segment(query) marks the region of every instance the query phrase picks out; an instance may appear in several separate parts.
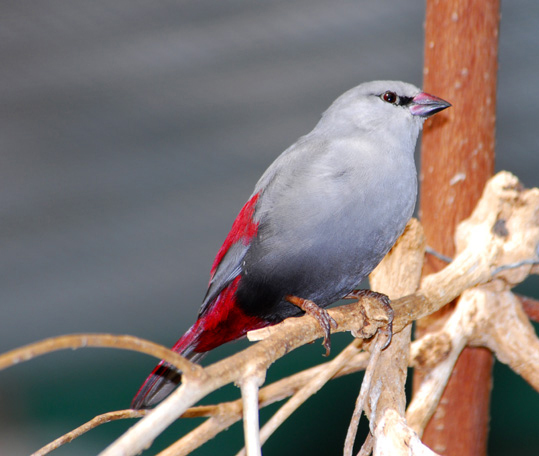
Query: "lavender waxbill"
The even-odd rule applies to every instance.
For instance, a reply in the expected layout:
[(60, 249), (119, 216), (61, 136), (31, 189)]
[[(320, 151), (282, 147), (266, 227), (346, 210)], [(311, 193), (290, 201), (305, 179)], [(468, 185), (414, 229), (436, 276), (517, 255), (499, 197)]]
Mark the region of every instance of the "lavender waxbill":
[[(221, 344), (241, 338), (249, 331), (277, 323), (286, 318), (309, 313), (317, 319), (326, 333), (325, 344), (329, 351), (329, 330), (335, 323), (323, 308), (342, 298), (359, 296), (355, 288), (375, 268), (402, 233), (414, 210), (417, 192), (417, 175), (414, 159), (414, 151), (419, 133), (426, 118), (449, 107), (449, 103), (406, 83), (397, 81), (375, 81), (362, 84), (346, 92), (334, 101), (311, 132), (302, 137), (279, 156), (260, 178), (247, 202), (240, 211), (211, 268), (209, 285), (196, 321), (174, 346), (173, 350), (194, 361)], [(149, 376), (131, 402), (134, 409), (151, 407), (166, 397), (181, 381), (181, 373), (162, 361)]]

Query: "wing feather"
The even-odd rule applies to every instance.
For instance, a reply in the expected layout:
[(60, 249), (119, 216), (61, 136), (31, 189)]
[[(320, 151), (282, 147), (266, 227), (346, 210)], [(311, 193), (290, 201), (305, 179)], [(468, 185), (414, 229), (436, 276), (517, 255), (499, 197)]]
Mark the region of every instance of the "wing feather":
[(257, 203), (260, 195), (260, 192), (253, 195), (243, 207), (236, 218), (228, 235), (217, 254), (212, 266), (210, 280), (207, 292), (200, 309), (199, 314), (199, 318), (204, 315), (211, 309), (211, 305), (222, 291), (243, 271), (242, 262), (250, 246), (251, 241), (258, 231), (258, 222), (253, 221)]

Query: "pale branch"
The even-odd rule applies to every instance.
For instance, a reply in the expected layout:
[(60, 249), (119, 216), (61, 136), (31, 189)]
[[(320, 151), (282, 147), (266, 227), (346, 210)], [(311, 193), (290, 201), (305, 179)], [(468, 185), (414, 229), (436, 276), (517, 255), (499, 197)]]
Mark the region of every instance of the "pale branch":
[(539, 300), (529, 297), (518, 294), (516, 295), (521, 302), (524, 311), (531, 321), (539, 322)]
[(134, 410), (128, 409), (105, 413), (97, 416), (96, 417), (48, 444), (36, 451), (30, 456), (43, 456), (65, 444), (70, 442), (91, 430), (103, 424), (116, 420), (134, 418), (140, 418), (146, 414), (147, 410)]
[[(380, 359), (376, 366), (373, 383), (371, 387), (366, 410), (370, 423), (370, 428), (374, 444), (374, 455), (395, 454), (394, 442), (398, 439), (398, 432), (401, 428), (391, 428), (394, 422), (385, 418), (389, 412), (396, 414), (404, 422), (406, 402), (405, 385), (406, 381), (411, 339), (411, 325), (407, 325), (400, 333), (395, 334), (391, 345), (382, 352)], [(410, 294), (416, 291), (420, 282), (425, 246), (425, 239), (422, 227), (416, 220), (412, 220), (395, 246), (371, 275), (370, 280), (372, 287), (385, 293), (391, 298)], [(401, 445), (405, 445), (407, 435), (400, 435)], [(388, 434), (395, 437), (391, 439), (387, 439)]]
[[(313, 388), (330, 372), (334, 370), (336, 363), (341, 365), (338, 371), (330, 379), (364, 370), (368, 361), (368, 352), (358, 352), (363, 340), (355, 339), (343, 352), (356, 353), (349, 356), (345, 353), (341, 353), (333, 360), (305, 370), (275, 382), (261, 389), (259, 393), (259, 408), (264, 407), (298, 393), (298, 396), (290, 406), (282, 406), (283, 412), (277, 411), (276, 422), (280, 417), (281, 413), (292, 412), (289, 408), (296, 407), (300, 405), (305, 393), (309, 392)], [(215, 406), (204, 406), (191, 408), (181, 417), (186, 417), (191, 413), (195, 416), (203, 416), (214, 415), (211, 419), (205, 422), (162, 452), (158, 456), (181, 456), (186, 455), (237, 421), (242, 418), (242, 400), (238, 400), (224, 403)], [(266, 431), (261, 430), (261, 437), (270, 432), (271, 428)], [(274, 426), (281, 424), (277, 422)]]
[(386, 408), (379, 421), (378, 428), (382, 430), (374, 436), (374, 454), (397, 456), (439, 456), (433, 451), (421, 442), (420, 438), (406, 423), (403, 417), (397, 413), (394, 409)]
[(144, 353), (159, 359), (164, 359), (182, 371), (184, 375), (197, 377), (203, 373), (202, 367), (191, 362), (178, 354), (163, 346), (147, 340), (127, 335), (95, 334), (74, 334), (49, 338), (38, 342), (15, 349), (0, 355), (0, 370), (51, 352), (65, 349), (69, 349), (73, 350), (85, 347), (104, 348), (112, 348), (130, 350)]
[(467, 290), (461, 296), (455, 310), (439, 331), (426, 336), (419, 340), (424, 343), (420, 346), (412, 345), (412, 354), (414, 367), (428, 371), (420, 387), (416, 392), (408, 408), (406, 416), (410, 427), (421, 436), (424, 429), (436, 407), (458, 357), (465, 345), (486, 347), (492, 350), (499, 361), (509, 365), (515, 372), (523, 377), (539, 393), (539, 340), (523, 310), (517, 297), (506, 288), (507, 284), (499, 279), (488, 284)]
[[(181, 449), (191, 449), (185, 453), (180, 453), (177, 449), (170, 454), (187, 454), (207, 441), (240, 419), (242, 415), (242, 404), (240, 400), (214, 405), (192, 407), (183, 414), (181, 418), (208, 417), (214, 417), (207, 422), (201, 425), (201, 430), (196, 432), (197, 436), (203, 435), (203, 437), (195, 437), (195, 430), (191, 432), (194, 436), (187, 440), (182, 440)], [(112, 341), (110, 347), (119, 348), (114, 341), (123, 336), (100, 335), (94, 334), (78, 334), (80, 335), (61, 336), (26, 346), (14, 352), (8, 352), (1, 357), (4, 368), (15, 364), (19, 362), (31, 360), (33, 357), (61, 349), (75, 349), (81, 347), (81, 341), (87, 341), (95, 336), (100, 342), (92, 344), (93, 347), (108, 347), (104, 340)], [(335, 359), (329, 362), (313, 367), (273, 383), (261, 389), (259, 397), (259, 406), (264, 407), (294, 394), (311, 383), (314, 377), (323, 377), (334, 368)], [(35, 454), (45, 454), (70, 441), (88, 430), (110, 421), (107, 416), (115, 419), (143, 417), (148, 411), (116, 411), (101, 415), (62, 436), (41, 449)], [(355, 338), (351, 345), (355, 347), (354, 352), (350, 351), (350, 356), (343, 358), (338, 370), (331, 378), (335, 378), (364, 370), (368, 360), (367, 353), (358, 351), (363, 341)], [(127, 340), (134, 339), (133, 350), (138, 351), (140, 347), (144, 347), (147, 341), (128, 336)], [(143, 349), (141, 353), (151, 354), (159, 359), (164, 353), (160, 350), (170, 351), (162, 346), (154, 353), (150, 353)], [(175, 356), (171, 356), (168, 361), (173, 362)], [(204, 429), (209, 429), (209, 433), (205, 433)]]
[[(408, 407), (406, 418), (411, 429), (421, 436), (425, 427), (435, 410), (455, 364), (462, 350), (466, 345), (473, 330), (473, 312), (475, 308), (470, 301), (476, 297), (474, 288), (463, 293), (455, 310), (446, 322), (443, 329), (435, 334), (430, 334), (431, 347), (440, 346), (446, 340), (450, 340), (450, 348), (442, 360), (437, 362), (432, 369), (428, 371)], [(429, 355), (422, 354), (423, 358), (430, 359)]]
[(539, 208), (539, 189), (535, 188), (524, 190), (516, 177), (507, 172), (500, 172), (488, 181), (483, 194), (471, 216), (458, 225), (456, 232), (456, 254), (454, 260), (442, 270), (423, 279), (419, 291), (413, 295), (393, 301), (395, 316), (394, 327), (397, 331), (412, 321), (429, 315), (457, 297), (466, 289), (485, 283), (496, 277), (501, 279), (513, 286), (521, 282), (530, 274), (539, 272), (539, 265), (525, 264), (519, 267), (493, 274), (502, 265), (519, 263), (524, 260), (537, 260), (537, 247), (539, 243), (539, 221), (537, 215)]
[(193, 451), (198, 448), (204, 443), (211, 439), (230, 426), (241, 419), (242, 415), (241, 400), (236, 403), (241, 407), (236, 410), (230, 410), (230, 413), (219, 414), (212, 417), (207, 420), (195, 429), (158, 454), (158, 456), (184, 456), (189, 454)]
[[(445, 269), (424, 279), (422, 285), (422, 291), (430, 302), (434, 302), (442, 295), (451, 299), (461, 294), (457, 307), (439, 332), (430, 339), (430, 351), (438, 354), (439, 362), (429, 361), (429, 356), (417, 354), (416, 358), (424, 368), (430, 367), (408, 408), (407, 417), (409, 424), (420, 436), (434, 411), (452, 371), (455, 362), (465, 345), (472, 344), (490, 347), (502, 362), (507, 362), (515, 371), (522, 370), (521, 374), (537, 389), (539, 366), (537, 355), (538, 340), (530, 324), (514, 298), (508, 306), (497, 305), (505, 292), (512, 296), (509, 289), (526, 278), (530, 273), (537, 273), (537, 247), (539, 243), (539, 189), (523, 190), (516, 178), (508, 173), (500, 173), (489, 181), (482, 197), (471, 216), (458, 226), (456, 234), (457, 255), (454, 261)], [(469, 290), (454, 293), (454, 286), (463, 281), (468, 282), (465, 287)], [(452, 281), (446, 274), (455, 268)], [(487, 290), (496, 290), (492, 296), (488, 296)], [(460, 275), (461, 265), (468, 265)], [(471, 287), (491, 281), (486, 285)]]
[(238, 383), (241, 390), (243, 405), (243, 414), (244, 434), (245, 448), (247, 456), (261, 456), (261, 446), (259, 426), (259, 401), (258, 394), (260, 385), (263, 384), (265, 377), (265, 370), (255, 370), (252, 372), (247, 372)]
[(483, 306), (475, 319), (474, 331), (470, 341), (470, 345), (477, 345), (486, 347), (493, 351), (497, 359), (508, 366), (525, 380), (539, 393), (539, 340), (532, 325), (523, 310), (519, 299), (508, 289), (503, 290), (499, 289), (506, 284), (497, 281), (477, 289), (485, 296), (481, 302)]
[(353, 448), (361, 415), (365, 407), (367, 396), (371, 389), (371, 386), (376, 366), (380, 357), (381, 351), (386, 341), (378, 334), (377, 334), (371, 350), (369, 360), (356, 402), (344, 444), (343, 456), (352, 456)]
[[(440, 376), (441, 380), (434, 379), (431, 384), (437, 385), (438, 389), (427, 389), (429, 384), (424, 385), (422, 389), (423, 393), (416, 395), (415, 404), (423, 396), (426, 409), (434, 409), (442, 389), (450, 373), (446, 365), (454, 363), (450, 351), (452, 345), (451, 341), (460, 330), (466, 327), (464, 317), (470, 313), (476, 313), (476, 309), (466, 309), (466, 305), (471, 301), (464, 296), (460, 305), (452, 319), (446, 324), (446, 328), (434, 334), (428, 335), (412, 343), (410, 365), (422, 369), (439, 364), (438, 370), (445, 370), (447, 374)], [(187, 411), (183, 416), (207, 416), (211, 413), (215, 416), (194, 431), (183, 438), (168, 451), (164, 451), (160, 456), (183, 455), (189, 454), (193, 450), (241, 418), (242, 411), (241, 399), (233, 402), (221, 404), (217, 406), (208, 406), (196, 407)], [(278, 381), (261, 389), (259, 399), (261, 408), (296, 392), (304, 385), (308, 385), (308, 380), (315, 376), (323, 374), (333, 362), (328, 362)], [(364, 352), (351, 358), (348, 364), (334, 376), (347, 374), (364, 368), (368, 354)], [(492, 308), (481, 312), (481, 315), (495, 315), (501, 321), (508, 321), (507, 314), (501, 309)], [(415, 417), (412, 409), (417, 406), (411, 405), (408, 410), (409, 422), (410, 426), (421, 434), (424, 426), (414, 424)], [(531, 351), (536, 356), (539, 351), (534, 344), (516, 344), (514, 353), (517, 357), (521, 351), (518, 347), (529, 346)], [(520, 366), (530, 366), (530, 372), (539, 372), (539, 365), (521, 362)], [(386, 392), (394, 382), (390, 379), (385, 381), (383, 391)], [(518, 312), (518, 301), (511, 312)], [(396, 338), (386, 352), (398, 341), (399, 334)], [(397, 400), (404, 401), (404, 392), (399, 398), (397, 394)], [(501, 334), (506, 334), (504, 327), (500, 325)], [(392, 446), (396, 440), (382, 440), (382, 442), (391, 442)], [(424, 417), (427, 411), (423, 410), (423, 423), (427, 423)], [(400, 421), (392, 421), (387, 423), (397, 423), (400, 427)], [(469, 293), (476, 293), (478, 289), (474, 289)], [(390, 432), (390, 428), (380, 427)], [(515, 329), (518, 333), (518, 327), (511, 325)], [(480, 334), (483, 330), (477, 330)], [(408, 430), (402, 437), (407, 435)], [(537, 385), (533, 386), (538, 389)]]
[[(198, 417), (211, 417), (206, 421), (162, 452), (158, 456), (185, 456), (242, 418), (242, 399), (215, 405), (192, 407), (183, 414), (181, 418)], [(334, 360), (318, 365), (277, 381), (261, 389), (259, 393), (259, 408), (265, 407), (299, 392), (302, 388), (310, 388), (312, 382), (325, 375), (334, 368)], [(356, 350), (356, 355), (343, 357), (342, 361), (347, 361), (331, 378), (332, 379), (358, 372), (365, 369), (368, 361), (368, 352), (357, 352), (361, 345), (362, 340), (356, 339), (343, 351)], [(418, 356), (419, 354), (432, 360), (438, 360), (443, 357), (435, 350), (430, 350), (433, 346), (432, 340), (423, 339), (412, 342), (412, 352)], [(411, 360), (411, 365), (418, 364), (413, 354)]]

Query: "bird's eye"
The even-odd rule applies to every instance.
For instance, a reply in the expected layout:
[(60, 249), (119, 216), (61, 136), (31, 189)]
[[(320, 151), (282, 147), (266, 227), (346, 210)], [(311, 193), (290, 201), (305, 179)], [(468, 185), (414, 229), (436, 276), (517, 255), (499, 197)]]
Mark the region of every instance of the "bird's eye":
[(397, 102), (398, 99), (397, 94), (391, 91), (386, 91), (381, 97), (383, 101), (393, 104)]

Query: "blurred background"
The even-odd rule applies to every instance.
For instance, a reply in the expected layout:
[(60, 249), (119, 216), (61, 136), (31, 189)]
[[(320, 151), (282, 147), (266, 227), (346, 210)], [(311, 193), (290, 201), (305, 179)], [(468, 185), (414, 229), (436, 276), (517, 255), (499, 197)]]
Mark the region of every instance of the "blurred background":
[[(376, 79), (399, 79), (421, 86), (424, 2), (374, 1), (268, 0), (261, 2), (202, 0), (192, 2), (121, 0), (50, 0), (38, 2), (22, 0), (0, 3), (0, 352), (51, 336), (79, 332), (127, 333), (170, 345), (193, 323), (207, 284), (210, 265), (233, 220), (263, 171), (281, 151), (314, 126), (320, 115), (338, 95), (361, 82)], [(52, 354), (0, 372), (0, 454), (27, 454), (100, 413), (128, 407), (131, 398), (155, 362), (144, 355), (112, 350), (87, 349)], [(539, 4), (536, 0), (503, 1), (499, 49), (497, 167), (514, 173), (528, 186), (539, 186), (538, 120)], [(361, 376), (337, 380), (312, 399), (277, 432), (264, 447), (264, 454), (340, 454)], [(489, 454), (537, 455), (539, 397), (526, 383), (501, 364), (495, 365)], [(132, 423), (110, 423), (53, 454), (95, 455)], [(268, 381), (322, 361), (323, 348), (317, 343), (294, 352), (271, 368)], [(233, 454), (242, 447), (241, 425), (237, 424), (194, 454)], [(174, 425), (147, 454), (153, 454), (195, 425), (184, 420)], [(207, 360), (213, 362), (246, 345), (242, 342), (218, 349)], [(539, 298), (539, 280), (529, 279), (519, 290)], [(239, 397), (232, 385), (212, 397), (207, 402)], [(350, 340), (350, 335), (335, 336), (333, 355)], [(276, 408), (262, 412), (263, 420)]]

